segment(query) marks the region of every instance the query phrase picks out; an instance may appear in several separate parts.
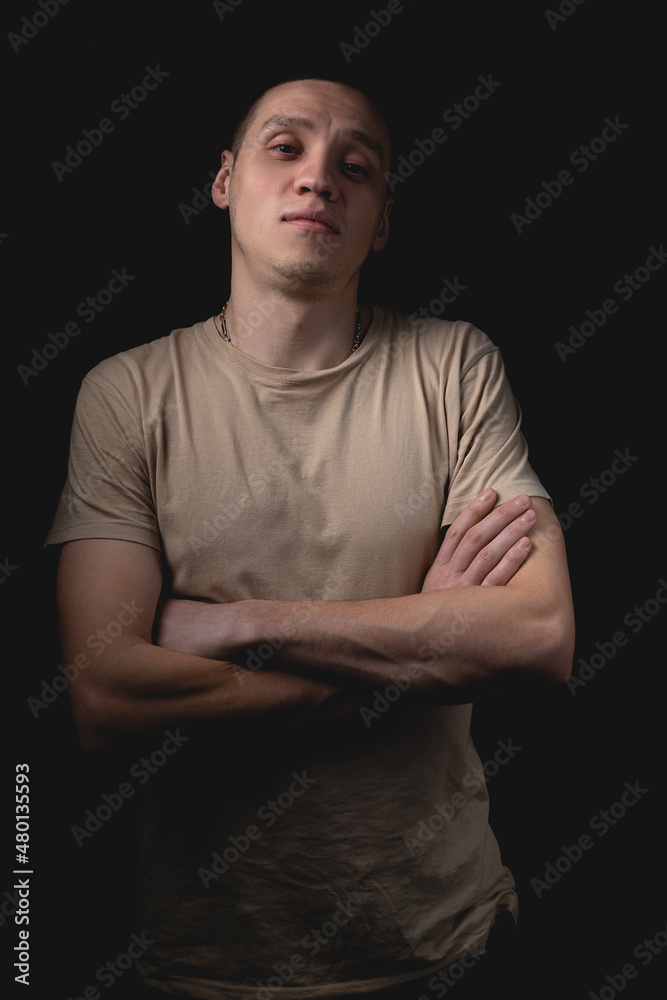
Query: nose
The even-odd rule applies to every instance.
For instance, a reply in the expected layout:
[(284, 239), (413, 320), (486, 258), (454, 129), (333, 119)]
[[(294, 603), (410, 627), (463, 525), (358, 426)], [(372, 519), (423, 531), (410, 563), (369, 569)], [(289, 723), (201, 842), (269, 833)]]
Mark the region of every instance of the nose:
[(300, 168), (295, 181), (295, 186), (298, 193), (303, 194), (311, 191), (317, 195), (331, 201), (335, 200), (339, 191), (335, 166), (329, 158), (322, 153), (313, 153), (300, 160)]

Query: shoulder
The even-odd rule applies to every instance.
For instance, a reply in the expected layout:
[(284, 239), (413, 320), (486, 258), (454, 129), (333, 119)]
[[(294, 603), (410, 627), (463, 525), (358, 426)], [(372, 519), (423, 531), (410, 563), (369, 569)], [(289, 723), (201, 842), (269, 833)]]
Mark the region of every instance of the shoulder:
[(400, 346), (411, 346), (411, 352), (425, 360), (431, 360), (437, 367), (457, 370), (463, 375), (485, 356), (499, 356), (498, 348), (486, 334), (471, 322), (460, 320), (450, 321), (421, 315), (417, 312), (409, 314), (388, 308), (382, 308), (383, 329), (379, 344), (390, 344), (396, 353)]
[(171, 366), (181, 361), (184, 353), (192, 349), (201, 337), (201, 324), (196, 324), (190, 327), (175, 329), (168, 335), (123, 351), (104, 359), (88, 372), (86, 377), (95, 380), (102, 380), (123, 374), (130, 376), (139, 372), (152, 371), (167, 366)]
[(199, 323), (190, 327), (175, 329), (168, 335), (126, 350), (103, 360), (85, 374), (83, 388), (99, 387), (122, 403), (160, 394), (173, 384), (179, 373), (189, 364), (196, 363), (197, 356), (204, 348), (203, 324)]

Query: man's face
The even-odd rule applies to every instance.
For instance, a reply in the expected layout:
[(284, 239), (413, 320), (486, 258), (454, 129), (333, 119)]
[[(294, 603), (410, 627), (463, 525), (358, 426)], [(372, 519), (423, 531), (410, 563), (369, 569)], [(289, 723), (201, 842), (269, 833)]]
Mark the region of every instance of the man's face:
[(252, 274), (282, 288), (290, 286), (301, 293), (326, 294), (343, 287), (356, 276), (369, 251), (382, 249), (388, 237), (388, 216), (392, 200), (386, 201), (385, 172), (388, 168), (389, 146), (384, 125), (361, 93), (327, 81), (307, 80), (282, 85), (267, 93), (235, 159), (227, 151), (213, 191), (217, 205), (229, 207), (234, 252), (240, 254)]

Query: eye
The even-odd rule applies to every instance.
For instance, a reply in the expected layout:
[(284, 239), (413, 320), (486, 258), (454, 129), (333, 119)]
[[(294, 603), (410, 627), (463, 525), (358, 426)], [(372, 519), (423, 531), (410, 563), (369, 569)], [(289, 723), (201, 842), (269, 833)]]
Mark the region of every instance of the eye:
[(355, 176), (361, 176), (366, 175), (366, 171), (363, 167), (358, 164), (347, 162), (342, 164), (343, 167), (346, 172)]
[(287, 143), (278, 143), (274, 148), (279, 152), (287, 154), (293, 154), (297, 152), (295, 148), (291, 145)]

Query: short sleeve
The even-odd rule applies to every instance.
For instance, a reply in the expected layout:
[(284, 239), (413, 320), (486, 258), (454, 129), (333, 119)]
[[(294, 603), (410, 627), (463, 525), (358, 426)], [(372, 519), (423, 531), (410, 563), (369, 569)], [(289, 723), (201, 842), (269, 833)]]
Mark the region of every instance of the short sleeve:
[(108, 538), (139, 542), (160, 550), (161, 546), (146, 454), (145, 440), (139, 415), (131, 415), (115, 395), (88, 376), (83, 382), (77, 399), (71, 435), (67, 480), (61, 496), (52, 526), (47, 536), (46, 545), (87, 538)]
[(450, 440), (450, 469), (449, 486), (442, 526), (450, 524), (466, 505), (485, 488), (492, 487), (498, 493), (498, 504), (522, 493), (552, 499), (529, 464), (527, 443), (521, 431), (521, 411), (509, 385), (500, 351), (488, 340), (488, 349), (461, 372), (460, 384), (456, 387), (458, 418), (458, 436), (456, 441)]

